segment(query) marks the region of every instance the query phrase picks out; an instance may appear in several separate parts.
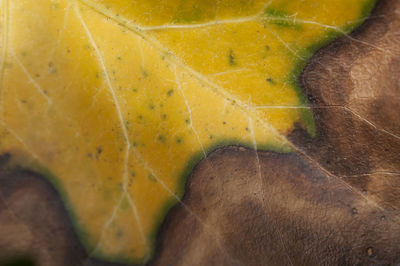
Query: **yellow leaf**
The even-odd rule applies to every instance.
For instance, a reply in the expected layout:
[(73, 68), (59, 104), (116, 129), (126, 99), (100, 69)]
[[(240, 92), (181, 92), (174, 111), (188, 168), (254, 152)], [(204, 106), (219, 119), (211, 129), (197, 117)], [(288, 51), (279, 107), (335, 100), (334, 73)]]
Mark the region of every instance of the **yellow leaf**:
[(118, 262), (146, 262), (153, 253), (156, 232), (168, 210), (182, 197), (186, 179), (195, 164), (209, 152), (219, 146), (237, 144), (252, 148), (289, 152), (292, 146), (285, 137), (296, 123), (303, 125), (311, 135), (315, 135), (312, 114), (297, 84), (297, 79), (307, 59), (320, 47), (339, 35), (347, 33), (362, 22), (374, 4), (374, 0), (283, 0), (259, 1), (227, 0), (221, 1), (199, 0), (184, 1), (128, 0), (1, 0), (0, 5), (0, 74), (1, 99), (0, 112), (0, 151), (13, 154), (14, 163), (38, 171), (47, 176), (61, 194), (80, 237), (89, 253), (96, 257)]

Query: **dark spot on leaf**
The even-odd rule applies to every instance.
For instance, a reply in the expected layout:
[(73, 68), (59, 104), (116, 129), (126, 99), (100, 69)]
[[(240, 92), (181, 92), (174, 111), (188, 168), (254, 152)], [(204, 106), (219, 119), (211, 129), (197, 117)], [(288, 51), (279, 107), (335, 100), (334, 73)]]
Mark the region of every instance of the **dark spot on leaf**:
[(271, 84), (274, 85), (275, 83), (275, 81), (271, 78), (267, 78), (266, 81)]
[(229, 52), (229, 57), (228, 55), (229, 59), (229, 65), (232, 66), (236, 64), (235, 59), (232, 48)]
[(159, 135), (158, 138), (158, 139), (161, 143), (165, 143), (166, 140), (164, 136), (163, 135)]
[(153, 182), (157, 182), (157, 180), (153, 174), (149, 174), (148, 176), (149, 180)]
[(117, 234), (115, 234), (117, 238), (121, 238), (123, 236), (123, 232), (120, 228), (116, 233)]
[(173, 89), (170, 89), (167, 93), (168, 96), (172, 96), (174, 92)]

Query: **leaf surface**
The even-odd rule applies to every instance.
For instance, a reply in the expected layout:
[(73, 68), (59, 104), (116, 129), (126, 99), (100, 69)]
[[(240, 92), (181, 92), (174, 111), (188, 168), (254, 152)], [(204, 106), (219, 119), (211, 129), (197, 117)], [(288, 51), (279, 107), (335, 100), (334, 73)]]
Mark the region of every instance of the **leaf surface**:
[(82, 240), (91, 255), (113, 261), (145, 262), (149, 259), (153, 251), (156, 232), (166, 213), (182, 197), (186, 178), (195, 164), (211, 150), (218, 146), (232, 144), (284, 152), (292, 151), (293, 146), (285, 137), (297, 122), (306, 128), (311, 135), (315, 135), (312, 115), (297, 84), (297, 79), (306, 61), (314, 51), (337, 36), (348, 32), (361, 23), (374, 4), (372, 0), (332, 1), (171, 1), (164, 3), (156, 1), (107, 0), (103, 1), (31, 0), (8, 1), (1, 2), (1, 110), (1, 152), (13, 152), (16, 163), (45, 173), (60, 192)]

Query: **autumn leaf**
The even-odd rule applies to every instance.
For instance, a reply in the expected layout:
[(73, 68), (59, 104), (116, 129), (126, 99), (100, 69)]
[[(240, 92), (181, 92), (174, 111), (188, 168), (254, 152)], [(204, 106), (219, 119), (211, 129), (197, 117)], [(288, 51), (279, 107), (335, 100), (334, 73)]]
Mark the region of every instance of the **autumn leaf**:
[(373, 0), (331, 1), (210, 1), (170, 1), (166, 3), (156, 1), (34, 0), (9, 1), (3, 0), (1, 4), (1, 139), (1, 153), (13, 153), (13, 163), (38, 171), (47, 176), (60, 193), (72, 219), (81, 241), (92, 256), (115, 262), (147, 262), (153, 253), (156, 233), (167, 212), (183, 196), (185, 180), (197, 162), (217, 147), (230, 144), (237, 144), (251, 148), (284, 152), (299, 150), (286, 137), (293, 129), (295, 124), (301, 124), (311, 136), (316, 135), (313, 118), (297, 83), (298, 76), (307, 61), (316, 50), (336, 37), (349, 32), (364, 20), (374, 4)]

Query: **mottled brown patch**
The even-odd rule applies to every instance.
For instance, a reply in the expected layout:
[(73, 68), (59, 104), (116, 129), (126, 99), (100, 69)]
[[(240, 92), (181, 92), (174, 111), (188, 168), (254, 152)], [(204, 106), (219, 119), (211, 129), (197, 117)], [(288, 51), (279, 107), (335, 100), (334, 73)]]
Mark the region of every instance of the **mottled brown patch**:
[[(342, 179), (329, 176), (298, 154), (289, 154), (285, 155), (269, 152), (257, 152), (230, 147), (215, 152), (206, 160), (202, 161), (192, 176), (190, 185), (183, 201), (185, 206), (174, 209), (164, 224), (160, 238), (159, 255), (151, 265), (322, 265), (364, 265), (389, 264), (400, 260), (399, 247), (398, 217), (394, 212), (383, 210), (372, 198), (367, 200), (362, 193), (355, 193)], [(374, 256), (368, 256), (366, 250), (370, 247), (374, 248)], [(201, 228), (194, 230), (193, 225)]]
[[(316, 139), (310, 139), (302, 129), (296, 128), (289, 138), (309, 156), (335, 175), (342, 177), (356, 189), (360, 191), (371, 189), (377, 198), (385, 198), (384, 193), (388, 193), (387, 189), (391, 187), (391, 195), (395, 194), (396, 183), (400, 173), (400, 120), (398, 116), (400, 109), (398, 102), (400, 95), (400, 27), (400, 1), (380, 1), (374, 13), (369, 20), (356, 31), (350, 38), (345, 37), (319, 51), (307, 66), (301, 80), (304, 89), (308, 95), (315, 115), (318, 133)], [(376, 175), (384, 174), (393, 178), (385, 178), (386, 184), (375, 182), (372, 186), (368, 184), (369, 180), (360, 176)], [(398, 206), (398, 200), (384, 203), (387, 205)]]
[[(371, 18), (350, 37), (344, 37), (318, 52), (304, 70), (301, 83), (312, 107), (317, 127), (317, 136), (313, 139), (300, 127), (295, 128), (289, 137), (300, 151), (289, 154), (280, 154), (272, 152), (259, 152), (237, 147), (218, 149), (197, 165), (188, 181), (184, 198), (168, 215), (160, 230), (156, 255), (149, 265), (394, 265), (400, 263), (400, 155), (400, 122), (398, 118), (400, 89), (400, 2), (395, 0), (380, 1)], [(17, 254), (28, 254), (41, 265), (116, 265), (89, 259), (72, 230), (70, 222), (56, 192), (46, 180), (32, 173), (21, 170), (8, 170), (3, 165), (0, 176), (0, 259)], [(2, 164), (8, 158), (2, 157)]]
[(116, 266), (120, 265), (97, 261), (88, 257), (87, 253), (79, 241), (72, 227), (72, 224), (58, 193), (48, 181), (43, 177), (32, 172), (22, 169), (13, 167), (9, 168), (6, 163), (10, 159), (10, 155), (0, 155), (0, 265), (14, 261), (21, 257), (26, 258), (37, 266)]
[(80, 260), (85, 254), (78, 241), (69, 221), (66, 216), (66, 212), (56, 192), (49, 183), (32, 173), (26, 172), (22, 170), (8, 170), (3, 167), (0, 176), (0, 230), (1, 234), (0, 243), (0, 262), (9, 259), (17, 254), (28, 255), (41, 266), (51, 266), (58, 265), (63, 266), (78, 265)]

